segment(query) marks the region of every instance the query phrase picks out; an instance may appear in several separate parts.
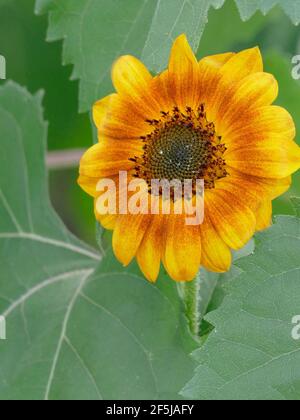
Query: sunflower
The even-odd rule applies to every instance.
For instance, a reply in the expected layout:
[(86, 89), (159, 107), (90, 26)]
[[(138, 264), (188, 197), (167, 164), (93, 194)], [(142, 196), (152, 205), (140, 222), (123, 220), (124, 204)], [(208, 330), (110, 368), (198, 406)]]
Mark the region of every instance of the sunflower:
[(202, 265), (210, 271), (222, 273), (229, 270), (232, 260), (232, 250), (239, 250), (251, 239), (255, 232), (265, 229), (271, 224), (273, 200), (288, 190), (291, 184), (291, 174), (300, 168), (300, 149), (295, 142), (295, 125), (289, 113), (283, 108), (272, 105), (278, 94), (278, 84), (272, 75), (264, 72), (262, 59), (259, 48), (248, 49), (238, 53), (229, 53), (210, 56), (197, 61), (185, 35), (181, 35), (174, 42), (170, 56), (168, 69), (154, 77), (139, 60), (132, 56), (123, 56), (117, 60), (112, 69), (112, 78), (116, 92), (97, 102), (93, 109), (94, 121), (98, 130), (99, 142), (88, 150), (81, 159), (79, 185), (97, 201), (99, 194), (97, 187), (99, 180), (109, 177), (117, 182), (119, 171), (127, 171), (129, 180), (137, 177), (143, 179), (149, 184), (148, 195), (152, 194), (150, 179), (203, 179), (205, 187), (205, 216), (202, 225), (186, 225), (184, 215), (174, 214), (104, 214), (95, 206), (96, 219), (107, 229), (113, 230), (113, 247), (115, 255), (122, 264), (127, 265), (135, 258), (146, 278), (153, 282), (157, 280), (162, 262), (170, 277), (177, 281), (192, 281)]

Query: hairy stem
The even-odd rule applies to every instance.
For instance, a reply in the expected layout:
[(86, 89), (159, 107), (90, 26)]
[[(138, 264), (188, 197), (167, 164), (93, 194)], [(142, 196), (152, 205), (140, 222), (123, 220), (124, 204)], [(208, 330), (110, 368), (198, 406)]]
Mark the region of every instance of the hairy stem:
[(191, 332), (195, 339), (199, 340), (200, 330), (201, 315), (199, 307), (201, 298), (200, 297), (200, 271), (192, 282), (188, 282), (179, 284), (179, 292), (184, 302), (186, 310), (186, 316), (187, 316)]

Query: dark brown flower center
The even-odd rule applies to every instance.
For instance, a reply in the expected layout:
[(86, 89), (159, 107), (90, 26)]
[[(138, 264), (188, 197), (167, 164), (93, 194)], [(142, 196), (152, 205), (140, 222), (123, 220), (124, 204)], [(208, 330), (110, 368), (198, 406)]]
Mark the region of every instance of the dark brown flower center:
[(207, 121), (204, 104), (195, 113), (191, 108), (187, 107), (184, 114), (176, 108), (170, 113), (162, 112), (160, 120), (149, 120), (147, 121), (152, 128), (151, 132), (145, 136), (142, 136), (144, 154), (140, 157), (134, 157), (130, 159), (136, 163), (134, 176), (147, 180), (150, 188), (152, 180), (161, 180), (165, 179), (169, 181), (176, 180), (183, 182), (186, 180), (197, 180), (204, 179), (205, 188), (210, 189), (215, 187), (215, 181), (219, 179), (227, 176), (226, 165), (223, 156), (226, 150), (225, 146), (222, 142), (222, 138), (216, 135), (214, 124)]
[(183, 125), (174, 125), (162, 129), (156, 141), (152, 141), (147, 148), (147, 162), (152, 174), (155, 179), (166, 179), (171, 180), (175, 179), (182, 180), (195, 178), (208, 161), (207, 151), (208, 142), (202, 140), (200, 132), (189, 128)]

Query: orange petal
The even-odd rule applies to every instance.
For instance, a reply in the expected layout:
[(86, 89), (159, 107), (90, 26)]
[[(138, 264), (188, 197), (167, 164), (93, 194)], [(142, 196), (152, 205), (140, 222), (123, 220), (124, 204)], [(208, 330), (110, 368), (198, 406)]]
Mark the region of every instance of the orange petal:
[(126, 266), (130, 264), (137, 252), (149, 225), (151, 221), (151, 216), (139, 214), (140, 215), (133, 215), (130, 214), (126, 215), (119, 215), (116, 224), (113, 235), (113, 249), (116, 256), (119, 261)]
[(220, 104), (223, 101), (224, 95), (231, 95), (235, 88), (235, 85), (248, 76), (253, 73), (262, 72), (263, 68), (262, 58), (258, 48), (252, 48), (254, 49), (245, 50), (237, 54), (233, 54), (220, 68), (212, 84), (209, 84), (204, 103), (205, 101), (207, 105), (207, 114), (210, 120), (216, 122), (216, 117)]
[(141, 270), (147, 279), (152, 282), (156, 281), (158, 277), (160, 269), (160, 264), (162, 255), (163, 243), (164, 215), (154, 215), (151, 223), (145, 234), (142, 242), (138, 250), (137, 255), (137, 261)]
[(273, 200), (279, 197), (285, 193), (290, 189), (292, 182), (292, 178), (293, 177), (289, 176), (288, 177), (276, 180), (275, 179), (276, 182), (274, 186), (272, 187), (271, 200)]
[(204, 223), (201, 226), (202, 256), (201, 264), (207, 269), (211, 271), (221, 273), (226, 272), (230, 269), (232, 261), (232, 255), (230, 249), (220, 237), (212, 224), (208, 214), (206, 214)]
[(96, 220), (98, 220), (101, 225), (102, 225), (104, 229), (110, 230), (114, 230), (118, 216), (116, 215), (105, 214), (105, 215), (98, 213), (95, 205), (95, 214)]
[(250, 74), (259, 72), (263, 72), (263, 62), (260, 50), (257, 46), (256, 48), (247, 49), (240, 52), (232, 56), (221, 69), (220, 71), (222, 79), (222, 83), (229, 84), (240, 80), (246, 77)]
[(112, 72), (112, 78), (114, 86), (119, 93), (129, 99), (131, 104), (139, 115), (143, 115), (145, 119), (152, 118), (153, 111), (160, 112), (155, 98), (151, 94), (150, 85), (152, 80), (152, 76), (145, 66), (136, 58), (132, 56), (122, 56), (114, 64)]
[(128, 98), (118, 96), (118, 99), (113, 101), (110, 105), (110, 109), (109, 118), (107, 117), (104, 124), (99, 131), (99, 140), (105, 140), (109, 141), (111, 140), (134, 141), (140, 141), (140, 137), (152, 131), (149, 125), (146, 121), (146, 115), (140, 115), (136, 110), (137, 104), (134, 105)]
[(210, 56), (204, 58), (199, 61), (199, 90), (202, 103), (207, 103), (209, 98), (213, 96), (215, 92), (217, 83), (220, 78), (220, 73), (219, 71), (224, 64), (231, 58), (235, 55), (232, 53), (225, 53), (227, 54), (222, 54)]
[(152, 79), (152, 77), (150, 73), (143, 63), (136, 58), (132, 56), (127, 55), (119, 58), (114, 64), (112, 71), (112, 79), (115, 87), (117, 91), (121, 93), (129, 96), (133, 95), (133, 98), (138, 97), (147, 89)]
[(205, 73), (210, 71), (208, 70), (214, 69), (218, 70), (232, 58), (235, 54), (235, 53), (230, 52), (228, 53), (223, 53), (209, 56), (202, 58), (199, 62), (199, 68), (201, 76), (202, 77), (204, 72)]
[(252, 237), (255, 231), (256, 223), (256, 219), (254, 213), (244, 204), (240, 198), (227, 191), (215, 189), (206, 192), (206, 207), (205, 211), (208, 212), (209, 217), (221, 239), (231, 248), (237, 250), (242, 248)]
[(268, 178), (285, 178), (297, 171), (300, 167), (300, 147), (293, 141), (286, 141), (285, 143), (277, 145), (275, 140), (274, 144), (266, 143), (262, 142), (254, 146), (244, 147), (231, 152), (230, 150), (226, 153), (225, 158), (228, 166), (236, 169), (246, 174)]
[(274, 179), (268, 178), (258, 177), (248, 174), (244, 174), (236, 169), (230, 168), (230, 175), (226, 178), (222, 180), (217, 181), (217, 185), (222, 188), (224, 183), (228, 183), (229, 186), (236, 185), (243, 189), (245, 191), (254, 192), (256, 196), (260, 197), (260, 199), (267, 197), (271, 200), (273, 200), (286, 192), (290, 187), (292, 180), (291, 176), (286, 177), (281, 179)]
[(96, 178), (100, 179), (101, 178), (109, 177), (114, 175), (118, 175), (119, 171), (127, 171), (133, 168), (135, 164), (128, 159), (142, 153), (142, 150), (137, 147), (135, 143), (125, 142), (120, 143), (116, 141), (102, 141), (88, 149), (82, 158), (80, 164), (80, 175), (87, 177)]
[(256, 228), (257, 231), (261, 231), (266, 229), (269, 228), (272, 223), (272, 202), (269, 200), (262, 202), (257, 211), (256, 214), (257, 223)]
[(196, 226), (186, 225), (185, 216), (172, 214), (168, 216), (166, 228), (165, 245), (165, 249), (163, 261), (166, 269), (171, 278), (177, 281), (192, 281), (195, 277), (199, 269), (201, 261), (201, 246), (200, 227)]
[(117, 94), (111, 94), (100, 100), (95, 103), (93, 107), (93, 119), (96, 126), (99, 130), (101, 130), (109, 118), (109, 114), (110, 108), (113, 102), (117, 100)]
[(254, 211), (257, 209), (262, 198), (262, 197), (269, 198), (269, 191), (264, 185), (247, 178), (233, 174), (235, 175), (230, 175), (225, 178), (218, 180), (216, 184), (217, 191), (223, 191), (223, 193), (229, 192), (235, 196), (235, 199), (239, 201)]
[(140, 136), (145, 134), (145, 130), (149, 130), (149, 124), (146, 123), (145, 116), (139, 116), (129, 98), (123, 97), (117, 94), (112, 94), (94, 104), (93, 111), (93, 118), (98, 130), (98, 135), (99, 141), (105, 140), (109, 141), (117, 139), (126, 140), (140, 140)]
[(78, 183), (83, 190), (88, 194), (93, 197), (97, 197), (98, 195), (97, 191), (96, 190), (99, 179), (98, 177), (92, 178), (94, 177), (91, 177), (80, 175), (78, 179)]
[(237, 121), (242, 121), (245, 125), (249, 120), (249, 114), (254, 107), (255, 109), (272, 104), (278, 95), (278, 84), (275, 78), (271, 74), (265, 73), (255, 73), (250, 75), (243, 79), (227, 92), (222, 92), (222, 99), (216, 101), (213, 107), (213, 110), (210, 111), (216, 124), (218, 132), (223, 135)]
[(199, 78), (198, 63), (194, 54), (188, 42), (186, 35), (183, 34), (174, 41), (170, 57), (169, 66), (169, 74), (170, 82), (173, 88), (173, 94), (175, 103), (180, 109), (185, 110), (187, 106), (194, 108), (199, 104)]
[(227, 130), (223, 132), (224, 139), (226, 139), (226, 143), (233, 149), (241, 146), (241, 144), (248, 144), (261, 141), (266, 135), (272, 136), (278, 134), (283, 138), (287, 140), (293, 140), (296, 136), (296, 131), (295, 124), (292, 117), (284, 108), (277, 106), (263, 106), (265, 107), (256, 108), (248, 110), (248, 114), (247, 118), (236, 118), (233, 124), (227, 127)]
[(156, 97), (160, 105), (160, 110), (166, 112), (173, 110), (174, 106), (176, 105), (174, 99), (174, 93), (173, 86), (170, 79), (168, 70), (165, 70), (160, 74), (155, 77), (154, 78), (151, 84), (151, 89)]

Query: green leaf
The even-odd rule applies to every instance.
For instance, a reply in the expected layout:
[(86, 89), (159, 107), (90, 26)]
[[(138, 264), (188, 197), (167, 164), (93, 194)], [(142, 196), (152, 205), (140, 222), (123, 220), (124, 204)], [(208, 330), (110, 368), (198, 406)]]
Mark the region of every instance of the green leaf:
[(5, 5), (11, 1), (12, 0), (0, 0), (0, 7), (4, 5)]
[(37, 0), (36, 3), (35, 12), (38, 13), (45, 13), (49, 11), (53, 5), (53, 0)]
[[(185, 304), (185, 310), (186, 316), (189, 322), (191, 332), (198, 342), (201, 342), (207, 335), (211, 331), (212, 327), (204, 318), (207, 313), (219, 306), (222, 301), (224, 294), (222, 287), (226, 282), (234, 276), (237, 270), (236, 266), (232, 265), (230, 271), (225, 274), (212, 273), (202, 267), (193, 282), (179, 283), (177, 287), (179, 295)], [(254, 252), (255, 245), (254, 240), (251, 240), (242, 250), (233, 252), (233, 262)]]
[[(104, 0), (77, 0), (76, 2), (68, 0), (36, 0), (36, 13), (42, 13), (49, 12), (49, 26), (47, 38), (50, 42), (64, 38), (63, 64), (74, 64), (73, 79), (80, 79), (80, 111), (89, 111), (94, 101), (111, 92), (110, 70), (113, 62), (117, 57), (123, 54), (132, 54), (141, 58), (152, 71), (157, 72), (166, 67), (170, 49), (173, 41), (179, 34), (186, 33), (193, 48), (197, 51), (202, 34), (206, 25), (208, 12), (211, 7), (219, 8), (224, 4), (224, 0), (127, 0), (125, 5), (123, 0), (108, 1)], [(280, 4), (295, 24), (299, 22), (300, 12), (300, 2), (292, 0), (258, 0), (254, 1), (236, 0), (243, 20), (250, 18), (258, 10), (267, 13), (275, 4)]]
[(292, 320), (295, 315), (299, 315), (300, 301), (300, 284), (299, 280), (300, 266), (300, 219), (295, 217), (281, 216), (271, 228), (258, 236), (258, 246), (254, 254), (244, 258), (237, 263), (241, 273), (226, 286), (226, 296), (221, 306), (207, 316), (207, 320), (215, 326), (215, 331), (208, 338), (205, 345), (194, 353), (199, 365), (193, 378), (183, 390), (183, 395), (188, 398), (203, 399), (248, 399), (299, 399), (300, 391), (300, 342), (292, 338)]
[(247, 20), (253, 16), (258, 10), (262, 12), (265, 16), (274, 6), (279, 5), (290, 18), (295, 25), (298, 25), (300, 22), (300, 0), (239, 0), (235, 0), (238, 6), (241, 16), (243, 20)]
[(300, 198), (292, 197), (292, 199), (291, 197), (292, 203), (296, 212), (297, 215), (300, 219)]
[(49, 201), (44, 160), (47, 126), (42, 117), (41, 94), (33, 96), (13, 83), (9, 83), (0, 88), (0, 124), (1, 130), (0, 159), (0, 314), (6, 317), (7, 341), (0, 340), (0, 400), (33, 399), (143, 399), (178, 398), (178, 392), (190, 377), (194, 368), (194, 363), (189, 355), (195, 347), (187, 328), (180, 302), (172, 299), (177, 287), (170, 281), (154, 287), (142, 278), (132, 269), (124, 270), (108, 255), (103, 258), (71, 235), (54, 212)]
[(153, 70), (157, 72), (161, 71), (166, 67), (168, 58), (173, 40), (182, 33), (186, 33), (193, 50), (197, 51), (207, 20), (210, 7), (220, 8), (225, 0), (165, 0), (163, 1), (157, 1), (155, 12), (152, 21), (142, 53), (141, 59)]
[[(222, 274), (209, 272), (202, 268), (200, 275), (201, 281), (199, 293), (199, 311), (201, 324), (200, 327), (200, 335), (205, 337), (213, 328), (205, 319), (205, 315), (219, 307), (224, 298), (224, 285), (237, 275), (238, 269), (234, 263), (229, 272)], [(253, 239), (240, 250), (233, 252), (233, 262), (237, 261), (241, 258), (249, 255), (253, 253), (255, 248), (255, 243)]]
[[(228, 51), (237, 51), (250, 46), (256, 45), (256, 37), (260, 32), (268, 23), (270, 20), (273, 21), (273, 13), (266, 18), (259, 13), (257, 13), (247, 22), (242, 21), (236, 3), (233, 1), (226, 1), (223, 7), (217, 10), (211, 8), (208, 16), (208, 20), (200, 42), (197, 55), (199, 58)], [(288, 18), (289, 25), (293, 27)]]
[(58, 3), (52, 0), (36, 0), (36, 13), (44, 13), (50, 10), (50, 21), (47, 39), (52, 41), (64, 38), (64, 64), (74, 64), (73, 78), (80, 78), (80, 110), (85, 111), (89, 110), (93, 102), (111, 91), (110, 71), (113, 61), (122, 54), (133, 54), (142, 58), (152, 71), (161, 71), (166, 64), (172, 40), (182, 32), (186, 32), (192, 45), (196, 50), (207, 19), (207, 13), (210, 6), (222, 4), (223, 0), (128, 0), (125, 5), (123, 0), (118, 0), (109, 2), (105, 0), (79, 0), (75, 1), (62, 0)]

